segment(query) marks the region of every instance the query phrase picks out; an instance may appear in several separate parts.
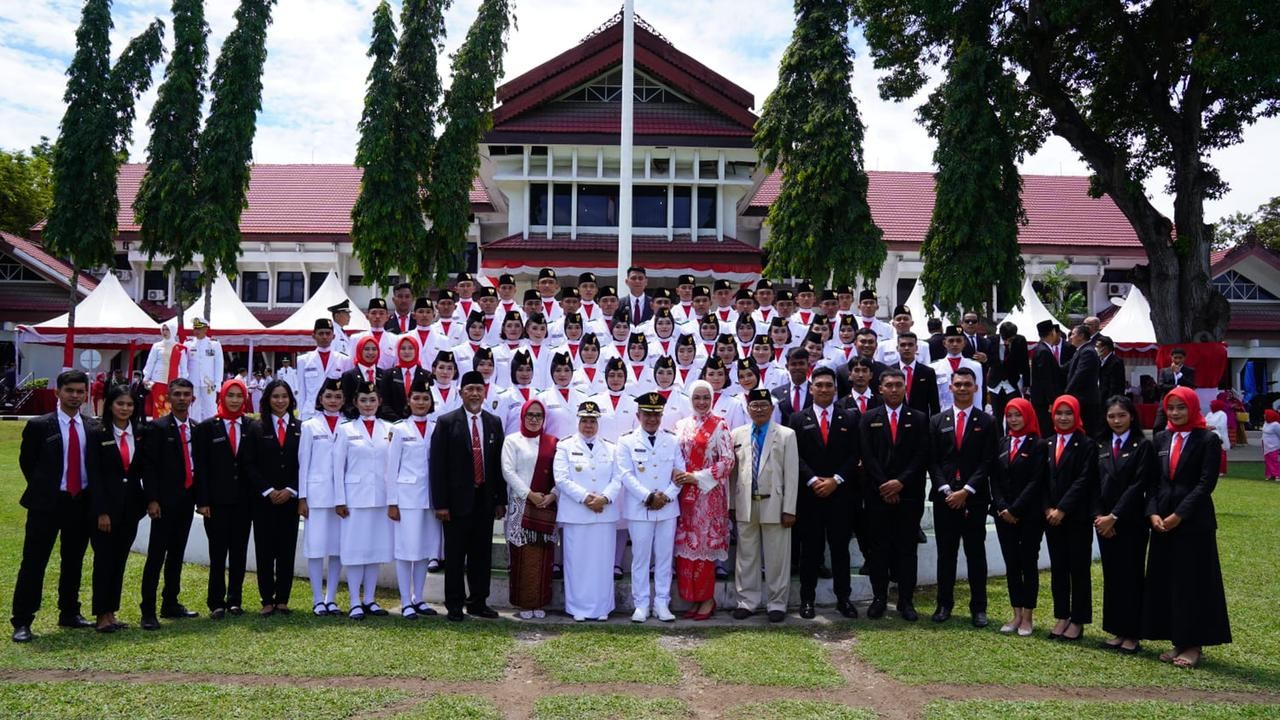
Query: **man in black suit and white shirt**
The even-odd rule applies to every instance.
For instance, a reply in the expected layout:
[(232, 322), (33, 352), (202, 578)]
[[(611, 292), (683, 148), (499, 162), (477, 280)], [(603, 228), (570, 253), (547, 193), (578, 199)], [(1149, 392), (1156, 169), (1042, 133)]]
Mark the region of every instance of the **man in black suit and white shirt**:
[(1067, 374), (1064, 393), (1074, 396), (1080, 404), (1081, 417), (1086, 433), (1091, 437), (1095, 437), (1103, 430), (1102, 409), (1102, 400), (1099, 381), (1101, 361), (1096, 349), (1090, 339), (1087, 326), (1081, 324), (1072, 329), (1069, 340), (1076, 351), (1067, 366)]
[(653, 308), (646, 290), (648, 282), (646, 269), (637, 265), (627, 268), (625, 283), (629, 292), (620, 298), (621, 305), (627, 308), (631, 316), (631, 322), (633, 326), (638, 325), (651, 319), (653, 315)]
[(1101, 363), (1099, 376), (1100, 394), (1104, 407), (1110, 398), (1117, 395), (1125, 395), (1127, 388), (1126, 368), (1123, 361), (1115, 352), (1114, 343), (1110, 338), (1099, 334), (1094, 336), (1094, 345), (1101, 359)]
[(1050, 404), (1062, 394), (1066, 379), (1061, 359), (1057, 326), (1052, 320), (1044, 320), (1036, 325), (1040, 340), (1035, 346), (1032, 352), (1030, 370), (1030, 401), (1036, 412), (1039, 426), (1042, 430), (1053, 427), (1050, 412)]
[(1161, 398), (1174, 387), (1182, 386), (1194, 389), (1197, 387), (1194, 368), (1185, 365), (1186, 353), (1183, 348), (1175, 348), (1171, 353), (1171, 366), (1161, 370), (1159, 374), (1158, 385), (1160, 389)]
[(97, 423), (82, 416), (80, 410), (88, 395), (89, 379), (83, 371), (71, 370), (60, 373), (56, 380), (58, 407), (53, 412), (29, 421), (23, 430), (19, 454), (19, 465), (27, 484), (19, 502), (27, 511), (22, 557), (14, 589), (12, 622), (14, 642), (28, 642), (34, 639), (30, 627), (41, 605), (45, 572), (55, 542), (61, 535), (60, 569), (58, 594), (59, 626), (85, 629), (94, 625), (80, 614), (79, 592), (84, 555), (88, 544), (91, 513), (89, 499), (89, 479), (96, 453), (88, 451), (89, 440), (96, 435)]
[(382, 329), (395, 334), (404, 334), (417, 327), (414, 315), (414, 308), (415, 296), (413, 288), (409, 283), (400, 283), (393, 289), (392, 301), (395, 311), (391, 314)]
[(1030, 370), (1027, 340), (1018, 334), (1018, 328), (1012, 323), (1007, 322), (1000, 325), (998, 339), (993, 343), (984, 374), (988, 399), (992, 409), (991, 415), (999, 423), (1003, 421), (1004, 410), (1009, 400), (1022, 396), (1022, 390), (1028, 381)]
[(809, 353), (802, 347), (794, 347), (787, 353), (787, 367), (789, 381), (771, 390), (774, 402), (779, 411), (782, 424), (788, 425), (792, 414), (809, 406), (811, 402), (809, 387), (810, 364)]
[(432, 503), (437, 517), (444, 524), (445, 576), (445, 600), (449, 621), (463, 621), (466, 614), (495, 619), (499, 614), (487, 605), (490, 583), (493, 520), (505, 517), (506, 487), (501, 468), (501, 453), (504, 437), (502, 420), (483, 409), (486, 387), (482, 373), (471, 371), (464, 374), (460, 382), (463, 407), (440, 416), (432, 436), (430, 466)]
[(903, 332), (898, 337), (898, 349), (899, 363), (895, 366), (901, 370), (906, 378), (906, 404), (930, 417), (940, 411), (940, 402), (937, 384), (936, 372), (930, 367), (917, 361), (918, 338), (913, 332)]

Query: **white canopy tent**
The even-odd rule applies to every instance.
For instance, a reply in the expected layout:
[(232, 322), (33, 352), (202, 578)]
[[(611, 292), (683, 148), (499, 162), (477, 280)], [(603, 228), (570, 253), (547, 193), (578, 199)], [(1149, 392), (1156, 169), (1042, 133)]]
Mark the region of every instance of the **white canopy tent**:
[[(933, 315), (926, 307), (924, 301), (924, 290), (922, 281), (917, 279), (911, 292), (904, 304), (911, 313), (913, 321), (914, 332), (919, 334), (925, 331), (927, 319)], [(922, 341), (927, 338), (927, 333), (921, 336)]]
[(1010, 322), (1017, 326), (1018, 333), (1032, 342), (1038, 340), (1038, 335), (1036, 327), (1041, 321), (1050, 320), (1065, 329), (1066, 325), (1051, 315), (1039, 298), (1033, 286), (1032, 278), (1027, 275), (1022, 290), (1022, 307), (1006, 315), (1001, 322)]
[(1114, 342), (1118, 348), (1131, 351), (1150, 351), (1158, 348), (1156, 335), (1151, 318), (1151, 309), (1149, 303), (1137, 287), (1133, 285), (1119, 310), (1111, 319), (1102, 332)]
[[(351, 301), (345, 289), (335, 273), (330, 271), (321, 285), (307, 302), (302, 305), (290, 317), (271, 328), (271, 332), (286, 331), (300, 331), (308, 337), (312, 333), (316, 319), (332, 317), (327, 308), (346, 300)], [(368, 321), (364, 314), (352, 304), (352, 310), (350, 322), (346, 329), (350, 335), (351, 331), (362, 332), (370, 329)]]
[[(74, 337), (76, 346), (123, 347), (133, 343), (151, 343), (158, 339), (160, 334), (159, 324), (133, 302), (113, 273), (106, 273), (96, 288), (77, 304)], [(50, 320), (32, 326), (18, 325), (19, 342), (52, 345), (64, 344), (70, 315), (64, 314)]]
[[(218, 276), (212, 286), (211, 317), (205, 318), (214, 336), (221, 336), (253, 333), (259, 334), (266, 328), (248, 309), (240, 299), (235, 289), (225, 276)], [(195, 317), (203, 315), (206, 299), (211, 289), (205, 287), (198, 299), (184, 309), (183, 318), (184, 328), (190, 330)], [(176, 316), (163, 323), (176, 330)]]

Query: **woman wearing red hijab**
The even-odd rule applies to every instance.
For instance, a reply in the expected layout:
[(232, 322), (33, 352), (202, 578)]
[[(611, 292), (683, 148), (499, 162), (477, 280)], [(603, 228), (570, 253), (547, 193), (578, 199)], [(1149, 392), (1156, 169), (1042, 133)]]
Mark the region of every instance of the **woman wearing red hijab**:
[(341, 383), (345, 401), (343, 411), (348, 420), (353, 420), (360, 415), (355, 406), (355, 399), (358, 389), (365, 383), (373, 384), (381, 392), (385, 371), (378, 366), (380, 355), (380, 345), (373, 335), (362, 335), (356, 343), (352, 360), (353, 367), (342, 374)]
[(192, 463), (197, 512), (203, 516), (210, 556), (207, 602), (212, 619), (219, 620), (229, 615), (242, 615), (242, 590), (251, 524), (251, 511), (254, 492), (252, 466), (253, 444), (249, 439), (260, 432), (255, 421), (244, 417), (250, 394), (244, 381), (234, 378), (224, 382), (218, 394), (217, 415), (199, 423), (192, 432)]
[(1077, 641), (1083, 636), (1083, 626), (1092, 622), (1091, 568), (1093, 539), (1093, 497), (1098, 487), (1098, 456), (1096, 443), (1089, 438), (1083, 427), (1079, 403), (1074, 396), (1061, 395), (1051, 405), (1052, 434), (1047, 437), (1047, 494), (1044, 513), (1051, 570), (1051, 585), (1056, 623), (1049, 635), (1050, 640)]
[(1160, 476), (1145, 509), (1154, 531), (1150, 543), (1143, 607), (1143, 638), (1172, 640), (1173, 650), (1161, 654), (1160, 660), (1185, 668), (1194, 667), (1201, 659), (1203, 646), (1230, 643), (1232, 639), (1216, 542), (1216, 516), (1211, 494), (1217, 484), (1222, 442), (1205, 427), (1198, 396), (1190, 388), (1176, 387), (1165, 396), (1162, 404), (1168, 424), (1155, 440)]
[(1024, 638), (1033, 633), (1033, 612), (1037, 605), (1039, 585), (1039, 557), (1044, 528), (1045, 477), (1047, 470), (1047, 454), (1034, 409), (1028, 400), (1016, 398), (1009, 401), (1005, 408), (1006, 437), (1002, 443), (990, 477), (991, 513), (996, 519), (996, 530), (1005, 564), (1009, 595), (1014, 617), (999, 630), (1006, 634), (1015, 633)]
[(397, 422), (407, 418), (410, 413), (408, 404), (409, 390), (419, 376), (430, 386), (430, 373), (421, 367), (419, 339), (414, 335), (401, 335), (396, 342), (396, 365), (390, 369), (383, 371), (379, 393), (383, 401), (380, 416), (391, 422)]

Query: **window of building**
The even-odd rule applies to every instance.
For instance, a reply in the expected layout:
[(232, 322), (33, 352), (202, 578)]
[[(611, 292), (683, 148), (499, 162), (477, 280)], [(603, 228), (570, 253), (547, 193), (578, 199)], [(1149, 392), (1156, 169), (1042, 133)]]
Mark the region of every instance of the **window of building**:
[(553, 208), (553, 221), (556, 226), (568, 226), (572, 224), (572, 184), (555, 184), (553, 188), (552, 204)]
[(293, 271), (277, 272), (276, 303), (301, 304), (305, 299), (304, 276), (302, 272)]
[(667, 228), (668, 189), (664, 186), (634, 186), (633, 191), (633, 226), (639, 228)]
[(578, 192), (578, 215), (577, 222), (578, 226), (595, 227), (618, 227), (618, 200), (619, 190), (618, 186), (592, 185), (580, 185)]
[(1233, 270), (1229, 270), (1213, 280), (1213, 287), (1228, 300), (1273, 300), (1277, 299), (1275, 295), (1262, 288), (1256, 283)]
[(691, 220), (691, 204), (692, 188), (688, 186), (676, 186), (674, 190), (673, 217), (673, 226), (676, 228), (689, 228)]
[[(561, 99), (565, 101), (610, 103), (620, 102), (622, 91), (622, 72), (619, 68), (576, 89)], [(685, 99), (652, 78), (641, 72), (634, 72), (634, 101), (640, 103), (684, 103)]]
[(697, 196), (698, 202), (698, 227), (701, 229), (716, 229), (716, 203), (717, 191), (715, 187), (699, 187)]
[(269, 303), (269, 273), (258, 271), (246, 271), (241, 274), (241, 299), (247, 303)]
[(179, 292), (186, 294), (199, 295), (202, 288), (202, 274), (198, 271), (184, 270), (179, 272), (178, 283)]
[(45, 280), (40, 275), (16, 260), (4, 255), (0, 255), (0, 281), (39, 282)]
[(549, 185), (544, 183), (530, 183), (530, 198), (529, 223), (533, 226), (545, 226), (548, 221), (549, 207), (548, 209)]
[(307, 295), (308, 299), (313, 296), (323, 284), (327, 278), (329, 274), (327, 271), (323, 272), (317, 272), (313, 271), (309, 273), (309, 289)]

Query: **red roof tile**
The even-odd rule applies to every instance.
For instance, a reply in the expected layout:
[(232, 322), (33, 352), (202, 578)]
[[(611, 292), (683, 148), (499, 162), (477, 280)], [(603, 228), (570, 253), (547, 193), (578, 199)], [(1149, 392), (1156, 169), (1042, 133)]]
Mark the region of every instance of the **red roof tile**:
[[(45, 277), (66, 287), (71, 268), (68, 263), (51, 255), (39, 243), (5, 232), (0, 232), (0, 248)], [(98, 281), (87, 273), (81, 272), (78, 278), (80, 293), (87, 294), (97, 287)]]
[(1212, 252), (1210, 258), (1210, 272), (1215, 277), (1225, 272), (1247, 258), (1255, 257), (1274, 268), (1280, 271), (1280, 253), (1254, 242), (1241, 243), (1225, 249)]
[[(1023, 202), (1029, 224), (1020, 230), (1019, 239), (1022, 246), (1079, 246), (1082, 253), (1093, 247), (1141, 251), (1141, 244), (1127, 220), (1108, 196), (1096, 199), (1088, 195), (1089, 179), (1082, 176), (1057, 176), (1023, 175)], [(869, 171), (868, 199), (874, 219), (883, 231), (885, 242), (915, 245), (922, 243), (929, 227), (934, 201), (934, 178), (932, 172)], [(766, 210), (779, 195), (782, 175), (775, 170), (761, 185), (749, 206), (757, 211)]]
[(1261, 306), (1252, 306), (1234, 301), (1231, 305), (1231, 315), (1228, 327), (1228, 332), (1263, 332), (1280, 333), (1280, 313), (1273, 304)]
[[(620, 135), (620, 103), (556, 102), (532, 110), (494, 127), (493, 132), (595, 133)], [(752, 130), (718, 113), (699, 105), (684, 103), (636, 103), (633, 128), (636, 135), (679, 135), (752, 137)]]
[[(532, 234), (525, 240), (520, 233), (485, 243), (482, 250), (487, 253), (494, 251), (515, 251), (604, 252), (616, 252), (618, 239), (617, 235), (579, 233), (575, 241), (566, 233), (556, 233), (549, 240), (545, 234)], [(721, 242), (712, 237), (702, 237), (696, 242), (691, 242), (691, 235), (687, 234), (675, 234), (670, 242), (663, 236), (633, 236), (632, 247), (634, 253), (652, 253), (747, 254), (759, 257), (759, 248), (727, 236)]]

